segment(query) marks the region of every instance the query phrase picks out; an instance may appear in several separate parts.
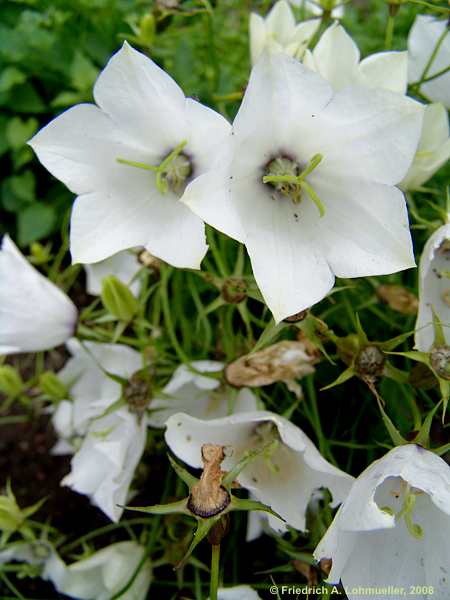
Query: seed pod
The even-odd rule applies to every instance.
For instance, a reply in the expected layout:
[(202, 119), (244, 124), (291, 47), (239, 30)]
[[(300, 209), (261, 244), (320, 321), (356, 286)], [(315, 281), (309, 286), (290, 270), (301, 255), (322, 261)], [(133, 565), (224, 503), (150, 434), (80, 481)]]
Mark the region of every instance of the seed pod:
[(364, 378), (374, 378), (382, 375), (385, 363), (385, 356), (381, 350), (375, 345), (368, 345), (360, 350), (356, 358), (355, 365), (355, 369), (358, 375)]
[(450, 380), (450, 347), (446, 346), (437, 346), (431, 350), (430, 357), (431, 365), (438, 376), (442, 379), (446, 380)]
[(246, 282), (242, 279), (231, 277), (224, 281), (221, 291), (222, 298), (228, 303), (233, 304), (238, 304), (243, 301), (247, 298), (247, 286)]
[(142, 372), (138, 371), (131, 376), (128, 382), (124, 387), (123, 396), (127, 403), (131, 411), (138, 414), (142, 414), (151, 401), (151, 386), (149, 380), (145, 378), (144, 374)]

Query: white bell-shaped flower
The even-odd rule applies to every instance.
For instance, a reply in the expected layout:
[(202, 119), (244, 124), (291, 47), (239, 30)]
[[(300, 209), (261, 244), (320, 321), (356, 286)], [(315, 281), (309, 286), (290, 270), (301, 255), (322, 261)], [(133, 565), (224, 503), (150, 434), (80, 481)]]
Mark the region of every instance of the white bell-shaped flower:
[(62, 344), (74, 334), (78, 317), (77, 309), (71, 300), (55, 285), (37, 271), (20, 252), (9, 236), (0, 236), (0, 355), (46, 350)]
[(233, 125), (233, 134), (224, 149), (221, 165), (190, 183), (183, 198), (205, 221), (246, 245), (252, 264), (254, 276), (265, 300), (277, 322), (323, 299), (333, 286), (335, 277), (355, 277), (392, 273), (415, 265), (404, 195), (395, 186), (405, 175), (413, 159), (421, 131), (422, 109), (417, 103), (401, 95), (384, 90), (350, 86), (337, 92), (320, 76), (285, 54), (271, 53), (263, 56), (253, 69), (243, 101)]
[(303, 7), (309, 14), (320, 16), (327, 10), (331, 10), (330, 16), (336, 19), (341, 19), (344, 15), (344, 2), (340, 2), (340, 0), (289, 0), (289, 3), (297, 7)]
[(178, 85), (149, 58), (135, 50), (126, 41), (121, 50), (114, 55), (100, 74), (94, 86), (94, 98), (97, 104), (80, 104), (64, 112), (34, 136), (30, 144), (45, 167), (78, 195), (72, 214), (70, 250), (74, 262), (95, 263), (128, 248), (143, 246), (154, 255), (177, 267), (198, 268), (207, 248), (203, 222), (180, 201), (187, 183), (210, 168), (216, 158), (216, 150), (229, 133), (229, 124), (221, 115), (191, 99), (186, 99)]
[(285, 0), (279, 0), (274, 5), (265, 18), (255, 13), (250, 13), (249, 25), (250, 51), (252, 64), (255, 64), (265, 50), (285, 53), (292, 56), (302, 57), (310, 41), (320, 24), (320, 19), (312, 19), (296, 24), (295, 18), (289, 5)]
[[(246, 451), (264, 447), (264, 451), (245, 467), (237, 478), (238, 482), (250, 491), (256, 499), (269, 506), (286, 520), (287, 524), (301, 530), (305, 530), (305, 511), (311, 495), (316, 488), (329, 487), (333, 497), (333, 506), (345, 499), (354, 478), (326, 462), (312, 442), (301, 430), (286, 419), (273, 413), (264, 411), (242, 413), (223, 418), (210, 420), (201, 420), (182, 413), (171, 416), (166, 423), (166, 441), (171, 450), (184, 462), (195, 468), (202, 467), (201, 446), (206, 443), (226, 446), (226, 456), (223, 466), (224, 470), (229, 470), (236, 465)], [(283, 523), (275, 517), (269, 515), (268, 520), (271, 527), (279, 531), (284, 529)]]
[(317, 72), (330, 82), (335, 90), (340, 90), (347, 86), (358, 84), (373, 88), (384, 89), (404, 94), (406, 92), (408, 63), (407, 52), (382, 52), (373, 54), (360, 61), (360, 52), (358, 47), (351, 37), (340, 24), (334, 23), (323, 33), (314, 50), (306, 52), (303, 61), (306, 66)]
[(168, 384), (162, 389), (161, 393), (152, 398), (149, 408), (148, 425), (154, 427), (163, 427), (167, 419), (172, 415), (179, 412), (184, 412), (192, 416), (204, 419), (210, 419), (222, 417), (232, 413), (257, 410), (257, 398), (247, 387), (235, 392), (234, 397), (232, 388), (225, 388), (217, 378), (209, 377), (208, 373), (220, 373), (224, 368), (224, 364), (216, 361), (193, 361), (190, 366), (181, 365), (177, 368)]
[(450, 144), (448, 115), (447, 111), (442, 104), (437, 103), (424, 106), (424, 117), (421, 137), (419, 143), (413, 162), (405, 177), (400, 184), (400, 188), (404, 190), (413, 190), (418, 188), (431, 178), (448, 160), (450, 156)]
[[(58, 592), (66, 595), (77, 600), (109, 600), (127, 584), (144, 556), (145, 549), (134, 541), (126, 541), (113, 544), (98, 551), (88, 558), (66, 565), (55, 552), (46, 563), (42, 577), (52, 582)], [(136, 578), (125, 593), (120, 598), (124, 600), (146, 600), (148, 592), (152, 578), (152, 570), (150, 560), (146, 559)]]
[(450, 224), (445, 224), (432, 234), (426, 243), (421, 256), (419, 267), (419, 306), (418, 315), (415, 327), (415, 347), (422, 352), (429, 352), (434, 342), (433, 310), (441, 324), (444, 336), (448, 345), (450, 345)]
[(447, 599), (450, 591), (450, 467), (443, 459), (419, 446), (412, 444), (395, 448), (371, 465), (358, 477), (330, 527), (314, 552), (315, 559), (332, 558), (332, 568), (327, 581), (334, 583), (342, 581), (349, 600), (360, 600), (367, 597), (368, 591), (375, 597), (388, 596), (396, 600), (412, 594), (419, 600)]
[(412, 84), (417, 83), (423, 79), (430, 79), (421, 84), (420, 92), (433, 102), (441, 102), (446, 108), (450, 108), (450, 72), (448, 68), (450, 64), (450, 33), (447, 20), (437, 18), (433, 15), (417, 15), (408, 37), (408, 81)]
[(228, 588), (220, 588), (218, 591), (218, 600), (259, 600), (260, 598), (256, 591), (249, 586), (244, 585), (241, 585)]

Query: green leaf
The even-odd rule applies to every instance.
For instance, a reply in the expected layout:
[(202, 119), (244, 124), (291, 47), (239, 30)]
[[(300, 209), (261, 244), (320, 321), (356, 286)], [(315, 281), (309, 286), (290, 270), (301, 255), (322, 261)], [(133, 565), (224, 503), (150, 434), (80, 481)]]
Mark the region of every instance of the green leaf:
[(33, 173), (29, 169), (20, 175), (10, 177), (9, 180), (11, 188), (12, 193), (21, 200), (28, 202), (33, 202), (35, 199), (35, 178)]
[(77, 51), (71, 66), (70, 73), (73, 87), (78, 90), (81, 91), (91, 90), (96, 79), (99, 71), (93, 64), (90, 59), (86, 57), (83, 53)]
[(83, 96), (80, 92), (66, 91), (61, 91), (51, 102), (51, 106), (54, 108), (71, 106), (72, 105), (80, 102), (83, 100)]
[(32, 84), (27, 82), (22, 85), (14, 87), (9, 96), (8, 104), (13, 107), (15, 112), (24, 113), (40, 113), (45, 112), (46, 106)]
[(186, 553), (181, 561), (175, 566), (175, 571), (183, 567), (197, 546), (208, 534), (213, 525), (217, 522), (222, 518), (222, 514), (206, 519), (199, 519), (197, 522), (197, 527), (190, 545)]
[(28, 207), (19, 214), (18, 221), (18, 239), (19, 245), (24, 246), (41, 239), (51, 234), (56, 222), (56, 216), (53, 207), (47, 205), (34, 203)]
[(8, 121), (6, 128), (6, 138), (11, 148), (18, 149), (25, 145), (25, 144), (34, 134), (38, 127), (38, 121), (32, 117), (26, 120), (24, 120), (19, 117), (14, 117)]
[(26, 75), (20, 70), (13, 66), (9, 66), (4, 69), (0, 75), (0, 92), (7, 92), (16, 85), (24, 83), (26, 80)]
[(230, 506), (232, 511), (252, 511), (254, 510), (266, 512), (279, 519), (284, 522), (287, 522), (282, 517), (268, 506), (264, 504), (257, 501), (246, 499), (239, 498), (235, 496), (232, 496), (231, 502)]

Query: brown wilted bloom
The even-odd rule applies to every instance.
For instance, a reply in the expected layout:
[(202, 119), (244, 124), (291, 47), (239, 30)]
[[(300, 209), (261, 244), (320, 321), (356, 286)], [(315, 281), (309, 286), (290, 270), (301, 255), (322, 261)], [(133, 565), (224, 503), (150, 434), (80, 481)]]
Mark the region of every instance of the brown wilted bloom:
[(402, 286), (394, 284), (386, 284), (384, 285), (380, 285), (376, 290), (377, 296), (391, 308), (396, 311), (407, 315), (416, 314), (418, 310), (418, 298), (411, 292)]
[(268, 385), (278, 381), (289, 382), (315, 372), (314, 364), (318, 361), (318, 353), (311, 350), (311, 346), (302, 341), (283, 341), (268, 347), (261, 351), (245, 355), (228, 365), (225, 371), (227, 382), (236, 387), (256, 387)]
[(325, 575), (328, 576), (331, 571), (332, 565), (332, 559), (328, 558), (322, 558), (319, 562), (319, 564), (320, 568)]
[(211, 444), (204, 444), (201, 449), (202, 455), (202, 459), (204, 467), (199, 482), (192, 487), (188, 503), (188, 509), (194, 514), (203, 518), (208, 518), (220, 513), (228, 506), (230, 499), (228, 492), (222, 487), (221, 483), (224, 473), (220, 467), (225, 457), (224, 451), (224, 447)]

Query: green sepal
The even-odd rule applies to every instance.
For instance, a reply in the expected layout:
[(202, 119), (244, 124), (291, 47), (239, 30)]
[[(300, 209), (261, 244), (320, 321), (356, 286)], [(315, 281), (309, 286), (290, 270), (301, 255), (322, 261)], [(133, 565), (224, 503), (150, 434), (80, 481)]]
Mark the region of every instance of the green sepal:
[(385, 352), (392, 355), (401, 356), (424, 364), (430, 367), (430, 363), (429, 354), (424, 352), (418, 351), (412, 350), (414, 351), (399, 352), (395, 352), (389, 351)]
[(404, 333), (384, 342), (376, 343), (377, 346), (382, 350), (386, 352), (392, 351), (392, 350), (405, 341), (415, 332), (413, 330), (408, 332)]
[(445, 380), (439, 377), (438, 378), (441, 395), (441, 399), (443, 404), (442, 423), (444, 423), (448, 403), (450, 394), (450, 381)]
[(199, 479), (190, 473), (172, 458), (170, 454), (167, 454), (168, 458), (171, 465), (178, 477), (188, 486), (189, 490), (195, 485), (199, 482)]
[(345, 370), (331, 383), (324, 387), (320, 388), (320, 392), (325, 390), (330, 389), (345, 382), (355, 376), (355, 370), (353, 366), (350, 366)]
[(183, 499), (172, 503), (165, 504), (161, 504), (153, 505), (145, 507), (127, 506), (119, 506), (127, 510), (131, 510), (136, 512), (140, 512), (148, 514), (161, 515), (179, 513), (186, 514), (192, 516), (192, 513), (188, 510), (187, 506), (188, 498)]
[(268, 506), (255, 500), (239, 498), (235, 496), (231, 496), (231, 501), (228, 510), (233, 511), (250, 511), (254, 510), (261, 511), (268, 513), (284, 522), (287, 522), (282, 517)]
[(378, 403), (384, 424), (389, 434), (394, 445), (397, 446), (404, 445), (410, 443), (406, 440), (403, 437), (393, 423), (390, 418), (385, 411), (380, 401)]
[(433, 318), (434, 340), (433, 347), (440, 346), (446, 346), (446, 341), (442, 325), (433, 307), (431, 307)]
[(183, 567), (186, 563), (199, 543), (207, 536), (210, 530), (222, 517), (224, 513), (220, 513), (220, 514), (213, 517), (207, 519), (197, 518), (197, 527), (190, 545), (185, 554), (183, 558), (174, 568), (175, 571)]
[(260, 455), (269, 450), (276, 443), (277, 445), (279, 440), (275, 439), (268, 443), (255, 449), (247, 450), (241, 458), (233, 468), (223, 476), (221, 483), (223, 487), (229, 491), (231, 486), (233, 482), (246, 466), (256, 458)]
[(356, 313), (355, 316), (356, 330), (360, 347), (364, 346), (369, 345), (369, 341), (366, 334), (363, 329), (362, 326), (358, 313)]
[(384, 376), (393, 380), (399, 383), (407, 383), (409, 380), (409, 373), (399, 369), (395, 367), (390, 363), (386, 362), (383, 369), (383, 374)]
[(336, 343), (337, 338), (331, 330), (329, 330), (325, 323), (324, 323), (309, 313), (303, 321), (293, 324), (304, 333), (307, 338), (316, 345), (331, 364), (336, 364), (326, 351), (322, 341), (316, 331), (326, 329), (322, 332), (327, 338)]
[(417, 435), (414, 440), (414, 444), (415, 443), (428, 448), (430, 440), (429, 437), (432, 422), (436, 412), (440, 405), (442, 400), (427, 414), (427, 415), (423, 422), (423, 423)]

